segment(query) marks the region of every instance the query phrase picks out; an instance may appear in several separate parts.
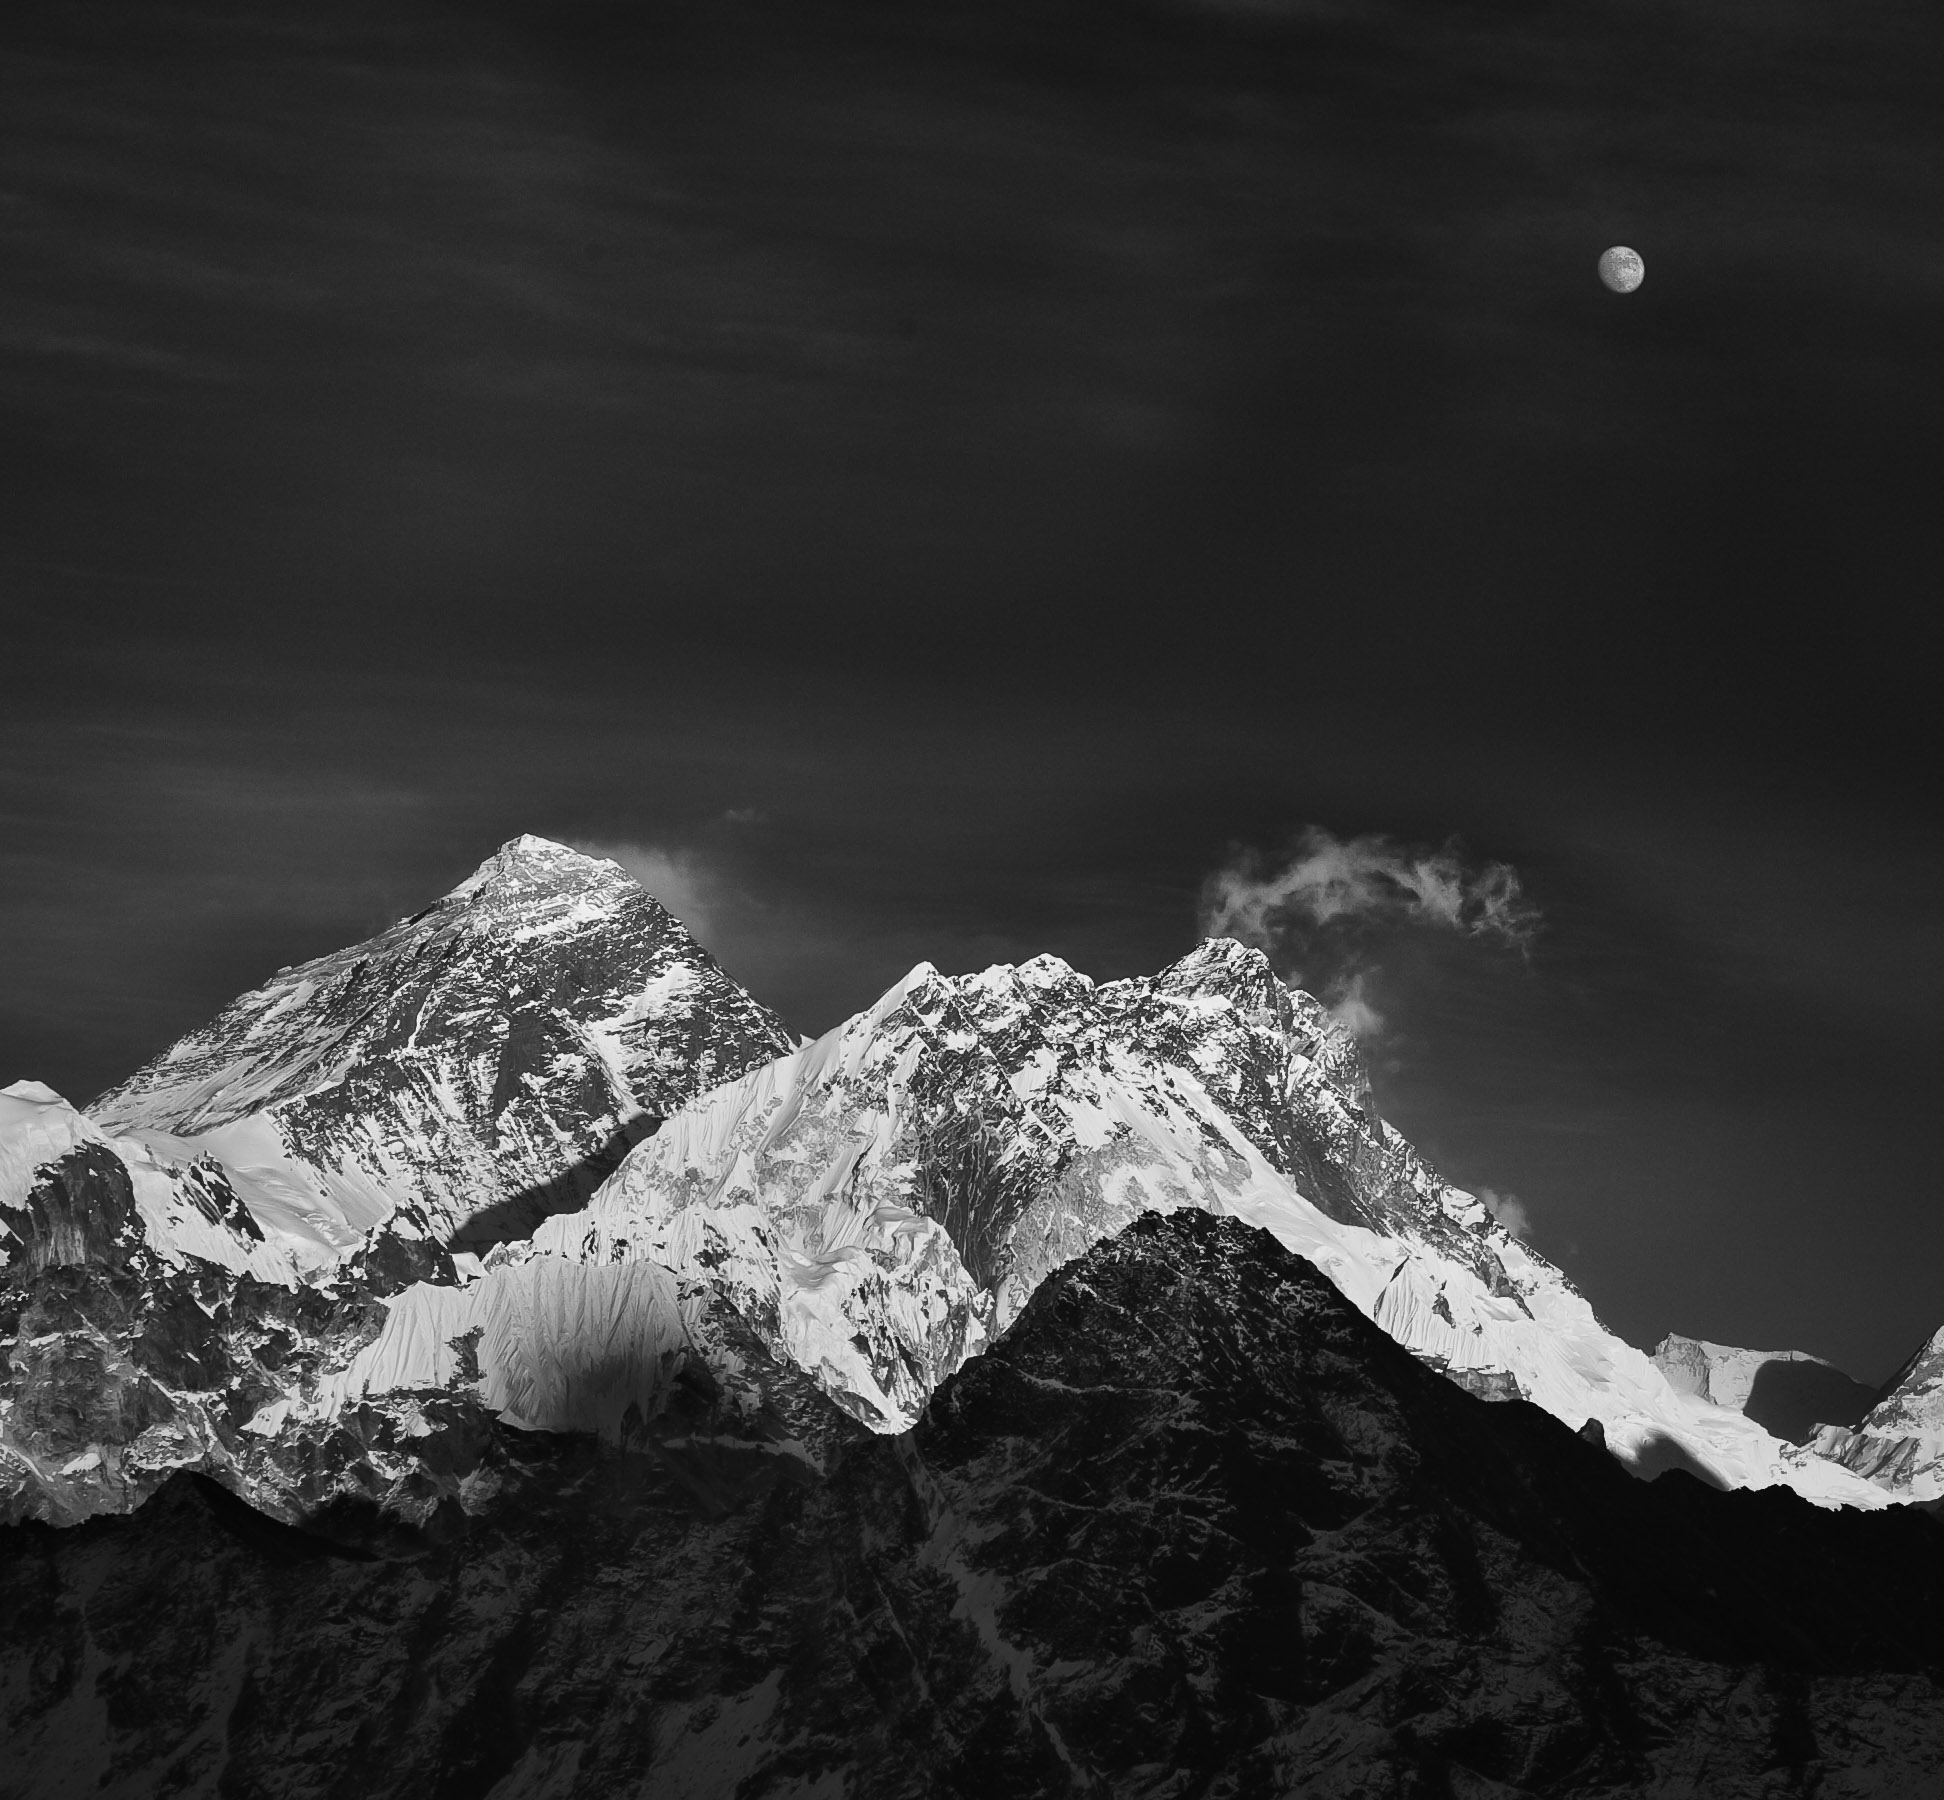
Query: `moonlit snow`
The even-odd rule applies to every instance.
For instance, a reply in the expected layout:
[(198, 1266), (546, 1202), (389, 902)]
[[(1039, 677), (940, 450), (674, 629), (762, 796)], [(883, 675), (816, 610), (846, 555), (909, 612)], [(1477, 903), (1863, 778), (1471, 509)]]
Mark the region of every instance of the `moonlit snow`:
[(109, 1266), (143, 1285), (175, 1359), (155, 1363), (149, 1325), (111, 1343), (61, 1326), (40, 1332), (0, 1410), (0, 1480), (11, 1515), (68, 1518), (134, 1506), (175, 1467), (216, 1471), (260, 1505), (294, 1518), (339, 1490), (427, 1496), (422, 1461), (472, 1406), (519, 1427), (626, 1437), (655, 1416), (686, 1368), (724, 1405), (762, 1413), (800, 1382), (876, 1433), (908, 1430), (940, 1383), (997, 1340), (1049, 1275), (1146, 1214), (1195, 1210), (1256, 1224), (1312, 1263), (1389, 1335), (1474, 1392), (1526, 1397), (1574, 1429), (1597, 1419), (1614, 1454), (1643, 1474), (1682, 1464), (1732, 1487), (1787, 1486), (1822, 1504), (1883, 1505), (1871, 1472), (1777, 1439), (1739, 1411), (1677, 1388), (1646, 1354), (1606, 1331), (1583, 1295), (1377, 1118), (1357, 1044), (1312, 996), (1284, 985), (1259, 950), (1212, 938), (1157, 976), (1098, 984), (1053, 956), (954, 977), (922, 963), (866, 1010), (801, 1048), (617, 867), (529, 837), (513, 842), (445, 900), (375, 940), (277, 976), (82, 1114), (32, 1082), (0, 1095), (0, 1219), (24, 1265)]

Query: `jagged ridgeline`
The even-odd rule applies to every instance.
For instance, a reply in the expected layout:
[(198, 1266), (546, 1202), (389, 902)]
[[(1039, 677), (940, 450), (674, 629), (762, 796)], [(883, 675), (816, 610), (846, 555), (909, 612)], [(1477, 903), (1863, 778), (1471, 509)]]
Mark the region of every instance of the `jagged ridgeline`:
[(1880, 1488), (1690, 1392), (1603, 1328), (1582, 1296), (1378, 1119), (1357, 1047), (1312, 997), (1285, 986), (1258, 952), (1214, 939), (1154, 977), (1097, 984), (1053, 957), (951, 977), (926, 964), (816, 1043), (799, 1044), (616, 865), (523, 837), (431, 908), (363, 945), (278, 974), (81, 1113), (31, 1082), (0, 1094), (0, 1222), (6, 1226), (7, 1391), (0, 1413), (0, 1483), (8, 1516), (70, 1520), (135, 1505), (177, 1470), (201, 1471), (290, 1522), (361, 1506), (409, 1524), (490, 1505), (518, 1432), (581, 1432), (639, 1448), (716, 1431), (815, 1475), (834, 1417), (883, 1434), (910, 1428), (942, 1381), (1001, 1337), (1052, 1274), (1149, 1213), (1190, 1209), (1262, 1225), (1400, 1343), (1476, 1392), (1527, 1397), (1573, 1427), (1597, 1418), (1613, 1451), (1643, 1473), (1683, 1465), (1727, 1486), (1787, 1485), (1822, 1501), (1880, 1505)]
[(601, 1453), (587, 1437), (517, 1437), (497, 1497), (468, 1519), (323, 1538), (272, 1524), (202, 1477), (179, 1474), (140, 1512), (70, 1528), (15, 1527), (0, 1558), (0, 1613), (8, 1622), (1, 1793), (584, 1797), (963, 1796), (1179, 1795), (1630, 1800), (1931, 1795), (1944, 1764), (1944, 1532), (1923, 1512), (1818, 1510), (1785, 1493), (1720, 1492), (1681, 1473), (1643, 1483), (1533, 1405), (1479, 1401), (1408, 1354), (1268, 1232), (1196, 1209), (1148, 1214), (1044, 1279), (1000, 1342), (944, 1382), (909, 1433), (870, 1434), (812, 1392), (828, 1423), (820, 1478), (789, 1457), (729, 1456), (729, 1421), (694, 1390), (675, 1396), (685, 1423), (648, 1454)]
[[(87, 1108), (99, 1127), (169, 1147), (187, 1140), (240, 1169), (284, 1174), (308, 1216), (284, 1220), (341, 1250), (389, 1218), (453, 1247), (478, 1249), (531, 1231), (547, 1214), (581, 1204), (659, 1120), (705, 1091), (793, 1047), (780, 1021), (722, 972), (679, 922), (617, 865), (532, 836), (513, 841), (440, 902), (362, 945), (280, 972)], [(257, 1192), (250, 1206), (275, 1208), (280, 1195)]]

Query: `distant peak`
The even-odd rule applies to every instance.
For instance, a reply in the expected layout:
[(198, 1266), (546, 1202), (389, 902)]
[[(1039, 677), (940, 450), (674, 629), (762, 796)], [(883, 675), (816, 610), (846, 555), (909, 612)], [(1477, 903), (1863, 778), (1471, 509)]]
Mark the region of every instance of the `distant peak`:
[(1202, 992), (1220, 994), (1260, 1006), (1284, 988), (1265, 953), (1229, 937), (1213, 937), (1203, 940), (1197, 947), (1161, 973), (1156, 979), (1164, 989), (1179, 992)]
[(505, 843), (497, 854), (502, 859), (528, 860), (554, 862), (565, 860), (594, 860), (560, 842), (530, 833), (521, 835)]
[(1038, 990), (1057, 990), (1076, 985), (1091, 989), (1094, 983), (1059, 957), (1050, 953), (1041, 953), (1020, 964), (996, 963), (977, 973), (956, 978), (956, 986), (1001, 992), (1022, 986)]
[(1076, 989), (1090, 990), (1096, 985), (1091, 977), (1074, 968), (1062, 958), (1051, 953), (1041, 953), (1018, 965), (1015, 976), (1019, 982), (1034, 989), (1053, 991)]
[(588, 855), (562, 843), (532, 834), (524, 834), (508, 841), (447, 895), (448, 900), (466, 900), (559, 891), (566, 888), (604, 889), (623, 884), (631, 888), (638, 886), (618, 863)]
[(532, 834), (522, 834), (506, 843), (480, 867), (482, 872), (493, 868), (547, 870), (571, 869), (606, 870), (620, 867), (606, 859), (593, 857), (560, 842)]

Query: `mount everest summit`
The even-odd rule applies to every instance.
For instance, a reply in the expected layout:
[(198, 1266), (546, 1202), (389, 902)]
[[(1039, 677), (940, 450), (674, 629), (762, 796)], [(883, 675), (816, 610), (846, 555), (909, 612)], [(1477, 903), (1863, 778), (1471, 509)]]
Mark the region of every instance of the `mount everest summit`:
[(1574, 1428), (1596, 1419), (1612, 1452), (1642, 1475), (1681, 1466), (1725, 1487), (1786, 1486), (1820, 1503), (1874, 1508), (1888, 1497), (1867, 1457), (1787, 1443), (1608, 1333), (1571, 1283), (1438, 1174), (1377, 1115), (1356, 1046), (1312, 997), (1284, 986), (1258, 951), (1213, 939), (1156, 977), (1097, 984), (1052, 957), (957, 977), (922, 964), (870, 1008), (801, 1046), (617, 866), (529, 836), (512, 842), (439, 903), (362, 945), (280, 973), (81, 1112), (30, 1081), (0, 1092), (0, 1224), (7, 1232), (8, 1386), (0, 1414), (0, 1494), (8, 1517), (68, 1521), (136, 1505), (177, 1470), (203, 1471), (288, 1521), (354, 1501), (415, 1520), (484, 1503), (498, 1478), (487, 1450), (494, 1425), (654, 1441), (675, 1397), (702, 1394), (714, 1425), (816, 1467), (827, 1407), (876, 1433), (909, 1429), (941, 1382), (1000, 1338), (1052, 1273), (1147, 1213), (1194, 1209), (1255, 1224), (1322, 1270), (1357, 1309), (1421, 1358), (1479, 1394), (1525, 1397)]
[(549, 1213), (588, 1197), (631, 1144), (697, 1095), (793, 1047), (780, 1022), (722, 973), (677, 921), (617, 866), (532, 837), (515, 840), (436, 905), (360, 946), (281, 972), (87, 1108), (92, 1122), (164, 1156), (214, 1157), (242, 1181), (249, 1211), (298, 1271), (330, 1267), (374, 1228), (388, 1223), (458, 1247), (524, 1234)]

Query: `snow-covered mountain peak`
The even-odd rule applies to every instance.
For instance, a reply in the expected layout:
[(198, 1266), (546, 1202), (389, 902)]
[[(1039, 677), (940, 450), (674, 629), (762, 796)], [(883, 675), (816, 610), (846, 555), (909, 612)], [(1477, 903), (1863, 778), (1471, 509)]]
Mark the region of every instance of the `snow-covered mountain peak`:
[(989, 996), (993, 1003), (1003, 1005), (1013, 1000), (1026, 1005), (1041, 997), (1094, 991), (1096, 982), (1056, 955), (1043, 953), (1018, 964), (999, 963), (950, 983), (969, 999), (976, 995)]
[(58, 1166), (79, 1153), (106, 1142), (104, 1134), (67, 1103), (55, 1090), (38, 1081), (20, 1080), (0, 1091), (0, 1228), (0, 1244), (25, 1243), (30, 1234), (23, 1222), (31, 1215), (31, 1202), (41, 1171)]
[(623, 1149), (696, 1094), (792, 1047), (782, 1023), (729, 978), (674, 917), (618, 865), (530, 835), (510, 841), (440, 902), (362, 943), (278, 973), (90, 1106), (91, 1117), (109, 1129), (160, 1134), (210, 1151), (234, 1166), (274, 1169), (294, 1199), (268, 1228), (321, 1238), (341, 1252), (404, 1206), (433, 1237), (528, 1230), (547, 1211), (590, 1193)]
[[(532, 836), (511, 841), (439, 902), (362, 943), (277, 973), (80, 1113), (39, 1084), (16, 1084), (0, 1101), (0, 1342), (32, 1346), (11, 1353), (23, 1405), (0, 1393), (0, 1502), (58, 1518), (132, 1504), (173, 1466), (231, 1467), (255, 1495), (349, 1475), (340, 1456), (314, 1460), (299, 1427), (285, 1468), (280, 1433), (293, 1408), (328, 1436), (344, 1384), (387, 1318), (394, 1328), (365, 1383), (439, 1385), (474, 1363), (509, 1395), (566, 1381), (545, 1416), (572, 1423), (623, 1339), (635, 1347), (614, 1368), (653, 1387), (690, 1326), (665, 1317), (669, 1283), (651, 1270), (591, 1281), (542, 1269), (479, 1281), (476, 1255), (585, 1200), (665, 1114), (793, 1048), (793, 1037), (618, 865)], [(560, 1356), (541, 1367), (519, 1349), (536, 1331), (558, 1330)], [(404, 1443), (417, 1442), (416, 1400), (395, 1421)], [(452, 1349), (474, 1325), (486, 1333), (484, 1352)]]
[(1263, 951), (1228, 937), (1206, 938), (1187, 954), (1152, 979), (1156, 988), (1175, 993), (1205, 993), (1222, 996), (1249, 1010), (1266, 1011), (1276, 1007), (1280, 993), (1289, 991)]
[(1892, 1378), (1867, 1414), (1851, 1429), (1832, 1423), (1815, 1438), (1818, 1453), (1881, 1484), (1900, 1499), (1937, 1503), (1944, 1500), (1944, 1328), (1933, 1334)]
[(551, 898), (568, 898), (588, 907), (621, 903), (643, 892), (633, 877), (618, 862), (589, 855), (549, 839), (526, 833), (507, 842), (429, 911), (461, 905), (487, 914), (543, 905)]
[(944, 985), (944, 978), (936, 966), (928, 960), (917, 962), (904, 976), (885, 991), (871, 1009), (874, 1016), (885, 1016), (910, 1003), (917, 997), (936, 992)]
[(270, 1245), (256, 1224), (243, 1194), (254, 1189), (250, 1178), (162, 1138), (152, 1142), (106, 1132), (46, 1084), (22, 1080), (0, 1091), (0, 1266), (33, 1270), (99, 1263), (125, 1269), (134, 1261), (156, 1270), (185, 1268), (192, 1261), (271, 1283), (294, 1284), (305, 1263), (285, 1245)]
[[(278, 973), (80, 1115), (32, 1083), (0, 1094), (0, 1216), (27, 1403), (0, 1406), (0, 1487), (11, 1509), (62, 1517), (131, 1504), (171, 1467), (225, 1468), (255, 1496), (293, 1513), (352, 1486), (429, 1507), (446, 1488), (432, 1468), (491, 1415), (538, 1429), (638, 1430), (690, 1369), (699, 1392), (791, 1410), (794, 1391), (881, 1432), (908, 1427), (943, 1380), (1009, 1328), (1049, 1276), (1145, 1215), (1194, 1210), (1260, 1225), (1319, 1268), (1374, 1323), (1474, 1392), (1528, 1397), (1576, 1428), (1590, 1417), (1642, 1473), (1681, 1459), (1735, 1485), (1789, 1484), (1821, 1500), (1878, 1501), (1856, 1474), (1781, 1446), (1750, 1418), (1674, 1389), (1661, 1369), (1607, 1332), (1572, 1285), (1443, 1178), (1377, 1115), (1356, 1041), (1315, 997), (1286, 985), (1260, 950), (1212, 938), (1155, 976), (1097, 983), (1053, 955), (952, 976), (927, 961), (816, 1043), (799, 1045), (618, 865), (523, 837), (429, 909), (356, 946)], [(75, 1282), (103, 1296), (100, 1331), (68, 1303)]]
[(54, 1089), (39, 1081), (22, 1079), (0, 1090), (0, 1186), (10, 1181), (15, 1164), (23, 1174), (68, 1152), (76, 1143), (101, 1136)]
[(1231, 938), (1209, 938), (1143, 986), (1185, 1004), (1187, 1015), (1213, 1020), (1231, 1018), (1270, 1040), (1285, 1043), (1302, 1061), (1301, 1073), (1326, 1082), (1358, 1108), (1369, 1108), (1371, 1096), (1368, 1069), (1357, 1042), (1315, 995), (1283, 981), (1264, 952)]
[(819, 1039), (674, 1113), (580, 1212), (555, 1216), (495, 1259), (555, 1258), (595, 1268), (645, 1259), (716, 1284), (765, 1344), (873, 1430), (907, 1427), (938, 1383), (1010, 1325), (1049, 1274), (1146, 1214), (1191, 1208), (1255, 1222), (1323, 1269), (1361, 1310), (1428, 1360), (1479, 1391), (1522, 1393), (1575, 1426), (1597, 1417), (1617, 1452), (1649, 1473), (1675, 1455), (1737, 1486), (1785, 1482), (1819, 1498), (1873, 1503), (1865, 1484), (1785, 1448), (1751, 1420), (1676, 1392), (1644, 1354), (1610, 1335), (1561, 1273), (1511, 1238), (1475, 1197), (1450, 1185), (1376, 1116), (1355, 1042), (1313, 997), (1286, 987), (1259, 951), (1213, 939), (1156, 977), (1095, 984), (1052, 957), (951, 977), (924, 963), (866, 1010)]
[(1015, 975), (1022, 984), (1038, 989), (1059, 989), (1074, 985), (1092, 989), (1095, 984), (1092, 979), (1055, 955), (1043, 953), (1016, 966)]

